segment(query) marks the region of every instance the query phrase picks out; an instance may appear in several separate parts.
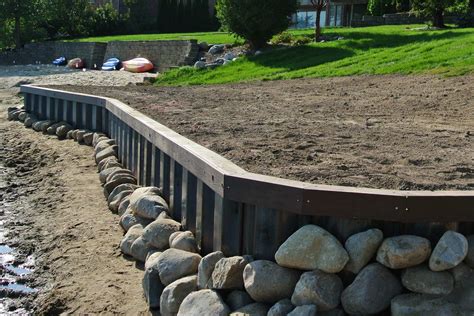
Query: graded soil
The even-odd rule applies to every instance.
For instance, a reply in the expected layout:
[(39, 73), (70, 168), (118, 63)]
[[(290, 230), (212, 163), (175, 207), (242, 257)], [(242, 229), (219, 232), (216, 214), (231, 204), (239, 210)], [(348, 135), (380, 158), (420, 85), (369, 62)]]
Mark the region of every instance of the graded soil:
[(106, 87), (55, 86), (61, 89), (116, 98), (133, 107), (181, 134), (218, 153), (251, 172), (321, 184), (404, 190), (474, 190), (474, 76), (447, 78), (432, 76), (413, 76), (389, 75), (385, 76), (362, 76), (320, 79), (303, 79), (284, 81), (254, 82), (228, 85), (165, 87), (144, 86)]

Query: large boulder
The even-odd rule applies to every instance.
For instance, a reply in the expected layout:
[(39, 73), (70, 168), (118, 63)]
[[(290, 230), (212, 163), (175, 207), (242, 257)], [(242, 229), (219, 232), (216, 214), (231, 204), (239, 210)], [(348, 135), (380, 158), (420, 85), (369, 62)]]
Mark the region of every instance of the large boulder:
[(56, 135), (59, 139), (63, 139), (67, 137), (67, 133), (73, 128), (71, 126), (67, 124), (64, 124), (60, 126), (56, 129)]
[(138, 237), (133, 243), (130, 249), (130, 255), (135, 259), (141, 262), (145, 262), (146, 260), (147, 255), (150, 251), (154, 249), (154, 248), (149, 246), (143, 241), (142, 237)]
[(288, 316), (316, 316), (317, 314), (317, 306), (315, 305), (302, 305), (300, 306), (296, 306), (291, 312), (286, 315)]
[(57, 122), (51, 125), (47, 128), (46, 133), (49, 135), (55, 135), (58, 128), (63, 125), (67, 123), (64, 122)]
[(103, 133), (96, 132), (94, 133), (93, 134), (92, 146), (95, 148), (98, 142), (99, 138), (104, 137), (106, 137), (105, 139), (107, 139), (107, 138), (105, 134)]
[(104, 196), (107, 198), (114, 189), (118, 186), (125, 183), (137, 185), (137, 181), (135, 177), (130, 175), (122, 175), (119, 177), (117, 177), (112, 180), (108, 182), (104, 185)]
[(342, 281), (337, 275), (328, 273), (318, 270), (313, 270), (315, 271), (306, 272), (302, 274), (294, 290), (294, 292), (291, 298), (292, 303), (297, 306), (304, 305), (316, 305), (319, 311), (328, 311), (337, 307), (340, 302), (340, 297), (344, 287)]
[(212, 288), (220, 290), (237, 289), (244, 289), (243, 274), (244, 269), (248, 262), (243, 257), (239, 256), (235, 256), (228, 258), (223, 258), (218, 261), (215, 266), (212, 275)]
[(198, 266), (201, 259), (200, 255), (176, 249), (168, 249), (162, 253), (159, 257), (157, 262), (161, 281), (163, 285), (168, 285), (177, 280), (183, 277), (191, 275), (196, 274), (198, 270)]
[(121, 167), (113, 167), (102, 170), (99, 174), (99, 179), (102, 184), (105, 184), (109, 175), (116, 171), (123, 170), (125, 170)]
[(349, 256), (349, 260), (344, 269), (345, 270), (357, 274), (363, 267), (367, 265), (374, 256), (383, 240), (383, 232), (378, 229), (369, 229), (369, 230), (355, 234), (351, 236), (346, 240), (345, 244), (345, 248), (347, 251)]
[(250, 304), (254, 302), (247, 292), (239, 290), (234, 290), (228, 294), (225, 301), (227, 304), (231, 309), (232, 310), (236, 310), (240, 308)]
[[(129, 206), (130, 202), (129, 196), (126, 196), (120, 203), (117, 212), (118, 215), (121, 216), (125, 213)], [(131, 211), (130, 209), (130, 213), (131, 215)]]
[(132, 207), (133, 210), (138, 200), (145, 196), (151, 195), (155, 195), (162, 196), (162, 190), (159, 188), (152, 186), (150, 187), (142, 187), (135, 190), (133, 194), (130, 198), (130, 202)]
[(285, 316), (292, 311), (295, 307), (291, 302), (292, 301), (288, 299), (284, 299), (279, 301), (270, 308), (268, 312), (267, 316)]
[(191, 293), (197, 290), (197, 276), (193, 275), (179, 279), (173, 282), (167, 286), (163, 291), (160, 301), (160, 310), (161, 316), (173, 316), (177, 314), (180, 306), (184, 299)]
[(392, 269), (400, 269), (415, 266), (424, 262), (429, 258), (431, 251), (431, 246), (429, 240), (422, 237), (411, 235), (403, 235), (387, 238), (382, 243), (378, 250), (376, 260), (383, 265)]
[(157, 218), (159, 214), (164, 211), (168, 213), (169, 209), (167, 202), (161, 197), (157, 195), (146, 195), (137, 200), (135, 203), (131, 202), (130, 206), (134, 214), (138, 215), (144, 218), (155, 219)]
[(85, 133), (83, 137), (83, 141), (85, 145), (92, 146), (93, 137), (93, 133), (92, 132), (88, 132), (86, 133)]
[(375, 314), (381, 312), (390, 306), (390, 302), (392, 298), (400, 294), (403, 290), (399, 280), (385, 267), (378, 263), (372, 263), (363, 268), (350, 285), (342, 292), (341, 299), (342, 306), (347, 313), (352, 314)]
[(116, 145), (112, 145), (99, 152), (95, 157), (96, 163), (98, 164), (103, 160), (109, 157), (117, 157), (118, 146)]
[(123, 215), (121, 217), (119, 223), (122, 228), (126, 232), (132, 227), (135, 225), (139, 224), (144, 228), (148, 226), (152, 221), (148, 219), (144, 219), (140, 217), (136, 216), (132, 214), (130, 209), (127, 209)]
[(134, 241), (142, 236), (143, 232), (143, 226), (139, 224), (136, 224), (129, 229), (120, 243), (120, 248), (123, 253), (128, 255), (132, 255), (131, 252), (131, 247)]
[(446, 295), (452, 291), (454, 287), (454, 280), (452, 274), (446, 271), (438, 272), (434, 272), (429, 269), (427, 265), (424, 264), (419, 266), (409, 268), (403, 271), (401, 280), (404, 287), (413, 292), (425, 294)]
[(275, 255), (276, 262), (280, 265), (285, 267), (306, 270), (312, 270), (319, 269), (328, 273), (336, 273), (341, 271), (349, 260), (349, 257), (346, 251), (337, 239), (332, 235), (321, 227), (314, 225), (305, 225), (289, 237), (279, 248)]
[(208, 52), (213, 55), (218, 54), (223, 52), (225, 48), (225, 45), (219, 44), (217, 45), (215, 45), (211, 46)]
[(171, 234), (175, 232), (180, 230), (181, 226), (179, 222), (169, 219), (157, 219), (147, 226), (143, 234), (144, 240), (150, 245), (158, 249), (165, 249), (169, 248), (169, 238)]
[(95, 156), (102, 151), (116, 144), (115, 140), (113, 139), (106, 138), (99, 141), (94, 147), (94, 156)]
[(146, 270), (151, 267), (156, 265), (158, 260), (158, 259), (162, 252), (156, 250), (152, 250), (154, 251), (149, 252), (145, 261), (144, 268), (144, 270)]
[(200, 316), (204, 315), (223, 316), (227, 316), (230, 314), (230, 310), (224, 302), (218, 293), (211, 290), (206, 289), (193, 292), (186, 297), (181, 304), (177, 316)]
[(224, 258), (224, 254), (220, 251), (216, 251), (209, 254), (203, 257), (199, 264), (198, 269), (198, 279), (197, 284), (199, 289), (204, 289), (212, 287), (212, 274), (214, 270), (216, 263), (223, 258)]
[[(116, 169), (118, 168), (112, 168), (113, 170), (109, 172), (106, 176), (105, 181), (102, 183), (106, 183), (114, 180), (117, 179), (122, 176), (130, 176), (134, 177), (134, 174), (130, 170), (122, 168)], [(111, 169), (107, 169), (101, 172), (103, 173), (106, 171), (110, 170)]]
[(447, 270), (453, 268), (463, 261), (466, 257), (468, 252), (468, 242), (466, 238), (461, 234), (453, 231), (446, 231), (443, 235), (438, 242), (433, 251), (430, 258), (429, 262), (429, 266), (431, 270), (436, 271), (442, 271)]
[(441, 297), (435, 297), (428, 295), (411, 293), (400, 295), (394, 298), (391, 303), (391, 316), (402, 316), (425, 315), (470, 315), (463, 312), (459, 306), (450, 303)]
[(99, 164), (98, 162), (98, 171), (100, 172), (106, 169), (114, 167), (119, 167), (123, 168), (123, 165), (120, 163), (119, 162), (117, 157), (113, 156), (103, 159)]
[(289, 298), (291, 296), (300, 277), (301, 273), (298, 271), (282, 267), (271, 261), (263, 260), (256, 260), (246, 265), (243, 273), (244, 285), (246, 290), (255, 301), (265, 303), (274, 303), (285, 298)]
[(190, 252), (194, 252), (198, 253), (199, 251), (197, 243), (195, 238), (192, 232), (190, 231), (185, 231), (183, 232), (179, 232), (173, 233), (176, 235), (174, 236), (170, 236), (169, 243), (171, 248), (179, 249)]
[(161, 282), (159, 275), (158, 262), (154, 261), (153, 263), (149, 264), (147, 268), (145, 269), (145, 273), (142, 282), (142, 286), (144, 291), (144, 295), (147, 302), (150, 308), (156, 308), (160, 306), (160, 298), (164, 289), (164, 285)]
[(261, 303), (252, 303), (250, 304), (242, 307), (234, 311), (229, 315), (234, 316), (241, 316), (243, 315), (248, 316), (267, 316), (268, 310), (269, 310), (269, 306), (265, 304)]

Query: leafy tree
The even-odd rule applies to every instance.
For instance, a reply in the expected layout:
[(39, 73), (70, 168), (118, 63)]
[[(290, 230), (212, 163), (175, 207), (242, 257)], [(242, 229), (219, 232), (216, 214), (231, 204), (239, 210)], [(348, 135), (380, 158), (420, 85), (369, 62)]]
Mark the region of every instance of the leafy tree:
[(125, 18), (121, 17), (119, 13), (115, 9), (111, 3), (108, 3), (104, 5), (97, 8), (94, 12), (92, 16), (92, 22), (91, 31), (93, 35), (108, 35), (116, 33), (120, 33), (120, 24), (124, 22)]
[(412, 0), (412, 10), (417, 14), (421, 16), (426, 16), (431, 17), (433, 27), (444, 28), (445, 26), (444, 19), (444, 15), (446, 12), (457, 13), (464, 11), (469, 5), (469, 1), (463, 0)]
[(14, 42), (16, 47), (19, 48), (23, 45), (22, 32), (22, 22), (34, 16), (36, 10), (38, 10), (37, 0), (0, 0), (0, 21), (2, 21), (3, 27), (8, 27), (8, 23), (12, 22), (14, 30), (13, 29)]
[[(395, 5), (396, 7), (396, 2), (392, 0), (370, 0), (368, 1), (367, 10), (371, 16), (381, 16), (387, 13), (392, 13), (396, 12)], [(400, 7), (401, 5), (401, 0), (400, 2)]]
[(297, 0), (262, 0), (258, 1), (252, 0), (218, 0), (216, 6), (217, 16), (222, 25), (231, 32), (247, 40), (251, 47), (255, 49), (263, 47), (272, 36), (286, 30), (289, 26), (291, 21), (290, 17), (297, 9)]
[(327, 8), (328, 1), (326, 0), (311, 0), (311, 4), (312, 4), (316, 12), (315, 32), (315, 36), (314, 39), (317, 43), (320, 39), (321, 35), (321, 29), (320, 25), (321, 17), (321, 13), (323, 9)]
[(84, 36), (90, 34), (93, 21), (94, 8), (91, 5), (89, 0), (41, 0), (44, 7), (45, 17), (41, 25), (48, 31), (50, 38), (59, 37), (65, 37)]

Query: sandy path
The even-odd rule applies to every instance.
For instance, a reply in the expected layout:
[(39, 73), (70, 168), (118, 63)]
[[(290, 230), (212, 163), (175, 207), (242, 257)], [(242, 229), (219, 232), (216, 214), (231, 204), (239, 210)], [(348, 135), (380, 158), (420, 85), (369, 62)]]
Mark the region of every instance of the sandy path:
[[(79, 145), (70, 140), (59, 141), (54, 137), (46, 136), (25, 128), (19, 122), (10, 122), (6, 120), (6, 108), (21, 101), (16, 95), (18, 89), (2, 89), (0, 93), (0, 160), (11, 166), (18, 177), (8, 179), (18, 197), (16, 204), (29, 206), (17, 208), (17, 212), (8, 226), (10, 240), (20, 250), (34, 255), (36, 261), (33, 286), (40, 289), (40, 293), (33, 302), (34, 314), (58, 314), (62, 312), (76, 314), (115, 314), (138, 315), (147, 313), (146, 304), (142, 295), (141, 282), (143, 272), (136, 266), (134, 261), (128, 261), (122, 257), (118, 245), (123, 235), (117, 223), (119, 218), (108, 210), (92, 157), (92, 148)], [(65, 81), (62, 75), (57, 79), (33, 77), (29, 79), (37, 83)], [(115, 78), (114, 84), (127, 83), (129, 79)], [(2, 80), (4, 88), (19, 78), (9, 79), (9, 84)], [(76, 74), (74, 78), (66, 78), (66, 80), (79, 82)], [(137, 76), (131, 80), (142, 81)]]

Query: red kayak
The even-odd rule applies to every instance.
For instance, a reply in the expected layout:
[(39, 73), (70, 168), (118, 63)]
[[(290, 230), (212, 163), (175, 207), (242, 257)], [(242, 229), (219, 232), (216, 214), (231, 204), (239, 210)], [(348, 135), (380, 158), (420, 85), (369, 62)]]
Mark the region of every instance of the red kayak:
[(130, 60), (122, 62), (123, 68), (126, 71), (137, 73), (141, 73), (150, 71), (154, 69), (154, 65), (148, 60), (144, 58), (135, 58)]

